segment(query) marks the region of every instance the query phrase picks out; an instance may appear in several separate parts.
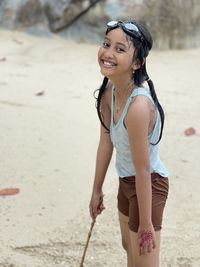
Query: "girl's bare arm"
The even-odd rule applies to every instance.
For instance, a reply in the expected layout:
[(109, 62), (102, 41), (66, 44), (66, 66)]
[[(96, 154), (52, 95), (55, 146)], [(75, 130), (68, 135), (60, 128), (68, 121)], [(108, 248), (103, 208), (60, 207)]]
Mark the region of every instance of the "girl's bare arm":
[[(101, 213), (101, 212), (104, 208), (103, 203), (103, 197), (102, 188), (106, 173), (111, 159), (113, 150), (113, 146), (110, 137), (110, 135), (106, 129), (102, 126), (101, 125), (100, 135), (100, 139), (97, 152), (96, 161), (95, 175), (94, 180), (91, 200), (90, 203), (90, 213), (92, 218), (95, 219), (97, 215)], [(111, 115), (109, 103), (110, 98), (109, 96), (110, 92), (108, 90), (102, 98), (102, 103), (101, 110), (103, 117), (105, 125), (109, 128)]]
[(103, 184), (106, 173), (111, 159), (113, 150), (113, 146), (111, 142), (109, 133), (107, 133), (105, 128), (101, 126), (100, 140), (99, 142), (96, 159), (95, 177), (94, 179), (93, 192), (100, 192), (102, 189)]
[(152, 194), (151, 179), (149, 157), (148, 130), (151, 118), (148, 100), (143, 96), (138, 96), (131, 105), (127, 115), (127, 127), (132, 156), (136, 172), (136, 189), (138, 202), (139, 212), (139, 232), (144, 231), (151, 232), (152, 236), (151, 244), (147, 244), (150, 246), (147, 250), (151, 250), (155, 245), (154, 230), (152, 224), (151, 216), (152, 210)]

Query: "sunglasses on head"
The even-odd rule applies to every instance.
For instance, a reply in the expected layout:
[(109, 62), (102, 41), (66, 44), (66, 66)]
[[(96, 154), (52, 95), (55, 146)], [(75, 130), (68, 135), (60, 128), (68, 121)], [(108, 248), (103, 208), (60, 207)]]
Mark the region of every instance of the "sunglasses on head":
[(108, 31), (116, 28), (121, 27), (124, 31), (125, 32), (130, 35), (132, 36), (140, 39), (143, 40), (142, 34), (140, 32), (137, 26), (131, 22), (114, 21), (111, 21), (107, 23), (107, 27)]

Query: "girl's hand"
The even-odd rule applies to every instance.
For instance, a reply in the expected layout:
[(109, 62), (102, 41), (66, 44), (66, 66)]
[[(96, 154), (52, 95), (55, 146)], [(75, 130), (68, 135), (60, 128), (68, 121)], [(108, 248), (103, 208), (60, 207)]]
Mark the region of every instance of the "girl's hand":
[(89, 206), (90, 214), (90, 215), (93, 220), (93, 222), (100, 213), (101, 215), (101, 213), (105, 208), (103, 202), (103, 196), (104, 196), (102, 192), (98, 193), (93, 193), (91, 199)]
[(138, 236), (139, 254), (140, 256), (149, 253), (156, 247), (155, 236), (155, 231), (153, 227), (153, 225), (150, 225), (145, 227), (143, 226), (139, 226), (138, 232)]

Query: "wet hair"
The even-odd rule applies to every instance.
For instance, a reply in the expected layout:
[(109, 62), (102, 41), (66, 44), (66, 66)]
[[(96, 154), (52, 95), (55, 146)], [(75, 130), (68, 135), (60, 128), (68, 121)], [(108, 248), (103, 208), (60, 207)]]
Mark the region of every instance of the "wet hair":
[[(142, 38), (137, 38), (130, 34), (132, 33), (125, 32), (123, 28), (119, 26), (127, 35), (127, 36), (131, 42), (132, 42), (135, 49), (134, 51), (133, 60), (135, 60), (140, 64), (140, 68), (137, 69), (133, 74), (133, 78), (135, 85), (140, 86), (146, 81), (148, 84), (150, 91), (150, 93), (159, 112), (161, 120), (160, 134), (158, 140), (154, 145), (158, 144), (162, 137), (164, 122), (165, 117), (163, 109), (157, 97), (155, 90), (154, 85), (147, 72), (146, 65), (146, 57), (148, 56), (149, 52), (151, 49), (153, 44), (153, 40), (147, 28), (141, 23), (134, 21), (130, 21), (135, 25), (136, 25), (140, 32), (142, 36)], [(104, 77), (103, 81), (99, 89), (97, 89), (98, 93), (98, 95), (96, 98), (96, 103), (97, 113), (99, 118), (102, 125), (108, 132), (109, 134), (110, 130), (105, 124), (103, 120), (103, 116), (101, 112), (101, 102), (102, 96), (107, 88), (108, 80), (110, 80), (106, 77)], [(105, 34), (106, 36), (110, 31), (114, 30), (112, 28), (107, 30)]]

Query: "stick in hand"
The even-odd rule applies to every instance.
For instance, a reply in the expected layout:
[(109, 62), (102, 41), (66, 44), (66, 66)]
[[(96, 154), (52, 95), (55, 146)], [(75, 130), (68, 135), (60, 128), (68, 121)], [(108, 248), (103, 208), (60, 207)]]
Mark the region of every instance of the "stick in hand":
[(81, 261), (80, 266), (81, 267), (83, 267), (83, 265), (85, 257), (89, 242), (92, 232), (94, 225), (96, 221), (94, 219), (91, 224), (90, 230), (88, 234), (87, 240), (85, 245), (84, 250)]

